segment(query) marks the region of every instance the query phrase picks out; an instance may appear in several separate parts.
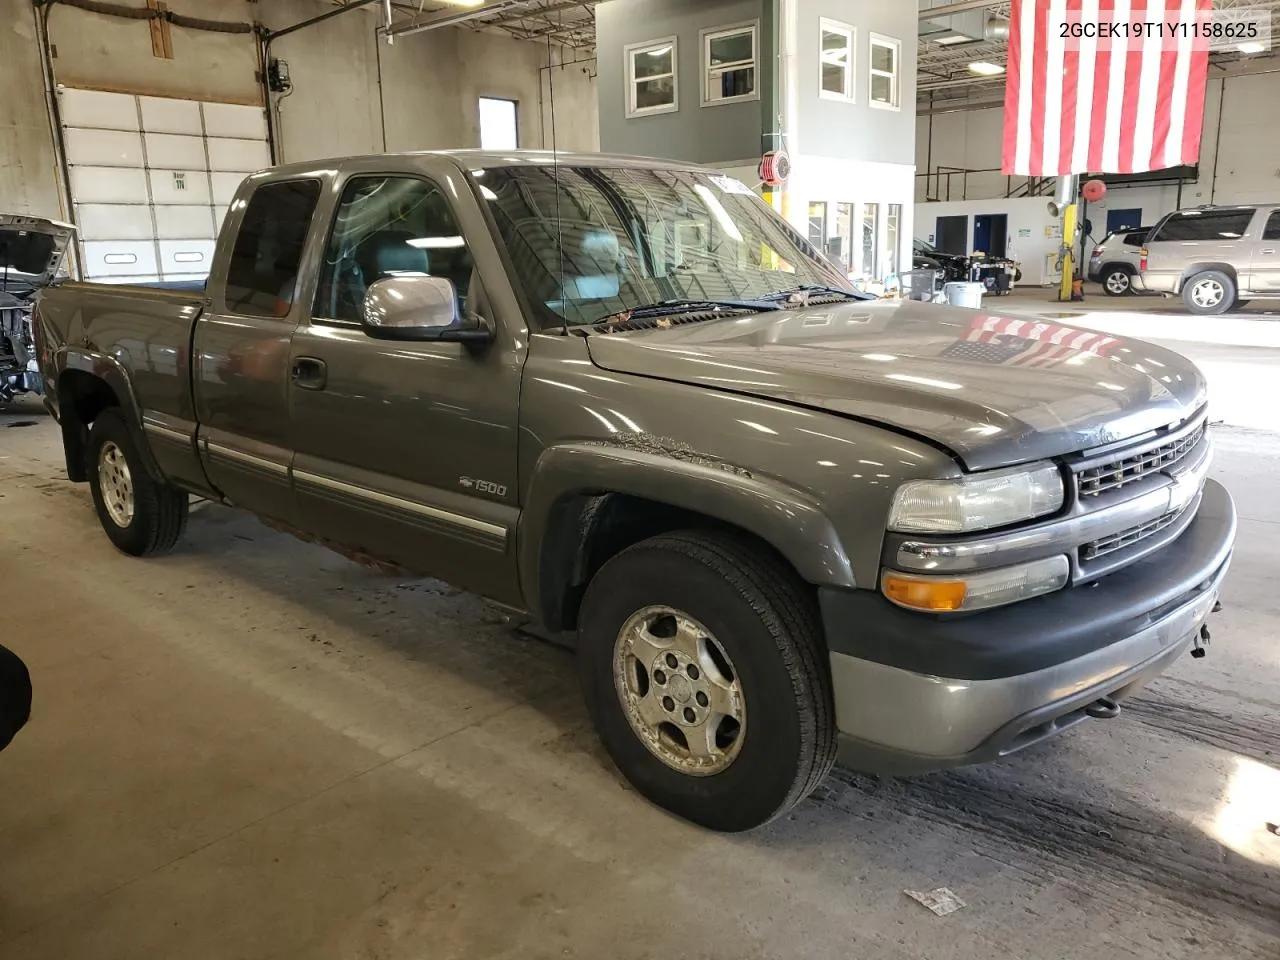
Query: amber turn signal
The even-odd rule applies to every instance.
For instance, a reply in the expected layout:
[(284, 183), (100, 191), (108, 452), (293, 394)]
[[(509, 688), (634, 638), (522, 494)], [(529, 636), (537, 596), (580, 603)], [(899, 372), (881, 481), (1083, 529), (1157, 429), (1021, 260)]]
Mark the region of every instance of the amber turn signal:
[(918, 579), (886, 571), (883, 578), (882, 587), (885, 597), (902, 606), (923, 611), (943, 612), (959, 610), (964, 603), (967, 592), (967, 583), (961, 580)]

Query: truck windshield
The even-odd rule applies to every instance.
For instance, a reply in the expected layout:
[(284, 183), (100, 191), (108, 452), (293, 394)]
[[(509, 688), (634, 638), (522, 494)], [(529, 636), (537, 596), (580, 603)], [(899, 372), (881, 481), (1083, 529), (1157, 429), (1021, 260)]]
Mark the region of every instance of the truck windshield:
[(810, 244), (739, 181), (712, 173), (680, 170), (570, 166), (560, 167), (558, 198), (555, 171), (549, 166), (494, 167), (472, 172), (491, 208), (520, 284), (547, 326), (593, 324), (633, 309), (669, 301), (753, 301), (808, 286), (849, 288), (849, 283)]

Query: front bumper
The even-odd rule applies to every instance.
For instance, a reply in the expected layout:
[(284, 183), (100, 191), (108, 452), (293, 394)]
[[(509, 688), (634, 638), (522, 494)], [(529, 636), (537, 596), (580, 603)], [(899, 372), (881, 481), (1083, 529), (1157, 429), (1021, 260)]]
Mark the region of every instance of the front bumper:
[(929, 616), (901, 610), (871, 591), (824, 590), (819, 595), (829, 644), (842, 765), (891, 775), (917, 773), (995, 759), (1036, 743), (1087, 717), (1086, 708), (1101, 698), (1122, 699), (1161, 672), (1190, 647), (1215, 604), (1228, 569), (1236, 530), (1235, 507), (1224, 488), (1209, 480), (1196, 517), (1177, 540), (1156, 553), (1098, 581), (1000, 609), (963, 616)]

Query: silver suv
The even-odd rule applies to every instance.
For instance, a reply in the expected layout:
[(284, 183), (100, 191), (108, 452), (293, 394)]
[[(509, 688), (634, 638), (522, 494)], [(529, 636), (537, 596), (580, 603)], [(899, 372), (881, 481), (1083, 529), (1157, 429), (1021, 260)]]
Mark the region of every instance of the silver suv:
[(1216, 315), (1245, 306), (1251, 299), (1280, 299), (1280, 204), (1224, 207), (1212, 206), (1174, 212), (1159, 222), (1150, 235), (1140, 261), (1140, 275), (1134, 278), (1135, 289), (1182, 296), (1190, 312), (1203, 315)]
[(1088, 280), (1102, 284), (1105, 294), (1112, 296), (1122, 296), (1133, 292), (1132, 278), (1139, 273), (1143, 247), (1150, 232), (1150, 227), (1124, 229), (1110, 233), (1092, 251), (1088, 268)]

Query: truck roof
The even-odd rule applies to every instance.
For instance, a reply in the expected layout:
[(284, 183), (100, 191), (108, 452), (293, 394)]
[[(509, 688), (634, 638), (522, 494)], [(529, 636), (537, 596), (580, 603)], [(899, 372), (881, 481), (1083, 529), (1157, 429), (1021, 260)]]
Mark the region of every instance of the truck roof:
[(453, 158), (466, 168), (486, 168), (506, 166), (546, 166), (556, 161), (565, 166), (603, 166), (642, 169), (672, 169), (705, 170), (710, 169), (690, 162), (616, 154), (522, 149), (510, 150), (452, 149), (446, 150), (392, 152), (297, 162), (270, 168), (272, 175), (286, 175), (312, 172), (326, 163), (340, 163), (382, 159), (411, 161), (416, 158), (433, 156)]

